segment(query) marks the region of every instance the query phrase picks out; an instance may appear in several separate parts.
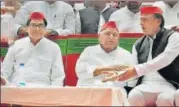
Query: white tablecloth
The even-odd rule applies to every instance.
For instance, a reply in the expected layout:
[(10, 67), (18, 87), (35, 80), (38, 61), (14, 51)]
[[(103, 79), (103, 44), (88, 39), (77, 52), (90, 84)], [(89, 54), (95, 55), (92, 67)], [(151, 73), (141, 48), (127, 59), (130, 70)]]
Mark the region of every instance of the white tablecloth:
[(88, 88), (70, 87), (16, 87), (5, 86), (1, 87), (1, 103), (16, 104), (20, 105), (37, 106), (65, 106), (63, 105), (72, 106), (117, 106), (128, 105), (128, 104), (125, 91), (121, 88), (116, 89), (112, 88), (100, 88), (96, 87), (92, 88)]

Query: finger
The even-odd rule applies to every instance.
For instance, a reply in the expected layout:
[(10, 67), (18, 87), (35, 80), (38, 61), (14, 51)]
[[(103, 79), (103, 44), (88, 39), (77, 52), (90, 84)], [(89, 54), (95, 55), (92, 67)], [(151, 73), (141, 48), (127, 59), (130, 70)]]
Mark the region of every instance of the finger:
[(1, 85), (5, 85), (6, 83), (6, 81), (5, 80), (1, 78)]
[(111, 74), (111, 72), (107, 71), (102, 71), (102, 74)]
[(102, 82), (113, 81), (117, 79), (117, 75), (112, 75), (110, 76), (106, 76), (103, 80), (102, 78)]
[(122, 65), (118, 67), (118, 71), (123, 70), (129, 68), (129, 66), (123, 65)]
[(119, 81), (125, 81), (127, 79), (125, 77), (121, 76), (116, 79)]
[(116, 71), (102, 71), (102, 74), (106, 76), (104, 77), (108, 77), (112, 75), (116, 74)]
[(131, 66), (128, 65), (121, 65), (121, 67), (126, 67), (124, 68), (129, 67)]
[(106, 78), (107, 77), (108, 77), (114, 74), (110, 73), (107, 73), (109, 74), (104, 74)]
[(117, 79), (119, 81), (124, 81), (128, 79), (128, 77), (127, 73), (124, 73), (120, 75)]
[(127, 68), (123, 67), (121, 67), (117, 69), (117, 71), (121, 71)]

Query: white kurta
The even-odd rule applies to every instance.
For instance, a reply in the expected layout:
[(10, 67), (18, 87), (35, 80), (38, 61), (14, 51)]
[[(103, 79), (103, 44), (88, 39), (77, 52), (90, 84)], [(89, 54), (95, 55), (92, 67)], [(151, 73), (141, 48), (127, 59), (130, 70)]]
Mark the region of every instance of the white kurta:
[(79, 11), (79, 10), (87, 8), (84, 6), (84, 3), (75, 3), (74, 5), (75, 9)]
[[(1, 36), (6, 36), (10, 38), (8, 39), (14, 39), (17, 35), (15, 34), (17, 34), (14, 28), (15, 28), (15, 23), (14, 18), (12, 14), (13, 13), (7, 12), (5, 14), (1, 14)], [(1, 8), (4, 7), (5, 7), (5, 5), (3, 1), (1, 3)], [(16, 10), (16, 15), (19, 11), (20, 10)]]
[(29, 16), (31, 12), (38, 11), (38, 12), (42, 12), (45, 16), (47, 20), (48, 23), (47, 28), (56, 30), (57, 31), (59, 35), (63, 35), (72, 34), (75, 32), (75, 16), (73, 10), (73, 8), (68, 4), (64, 2), (60, 1), (56, 1), (54, 4), (50, 5), (45, 1), (30, 1), (28, 2), (22, 6), (15, 18), (17, 24), (16, 25), (16, 29), (15, 27), (16, 32), (18, 31), (19, 27), (24, 26), (25, 26)]
[(163, 1), (158, 1), (154, 3), (153, 6), (156, 6), (161, 8), (163, 12), (163, 14), (165, 21), (165, 26), (168, 28), (170, 28), (174, 26), (179, 26), (179, 2), (176, 3), (172, 9), (168, 4)]
[[(171, 63), (179, 54), (179, 33), (175, 33), (171, 35), (168, 40), (168, 43), (163, 53), (162, 53), (158, 56), (156, 58), (152, 59), (152, 53), (151, 55), (152, 49), (153, 41), (151, 38), (150, 52), (148, 57), (148, 61), (146, 63), (140, 64), (135, 66), (138, 76), (140, 76), (145, 75), (143, 80), (142, 84), (135, 88), (145, 92), (150, 92), (157, 93), (166, 91), (167, 92), (175, 90), (175, 89), (172, 84), (168, 83), (157, 71), (165, 67)], [(133, 47), (133, 51), (134, 61), (135, 59), (137, 63), (137, 53), (135, 47)]]
[(103, 77), (102, 75), (94, 77), (93, 75), (94, 69), (95, 71), (96, 67), (105, 66), (115, 65), (119, 64), (132, 65), (133, 61), (132, 62), (132, 57), (130, 53), (122, 48), (119, 47), (113, 51), (109, 53), (107, 53), (102, 49), (100, 45), (95, 45), (97, 46), (91, 46), (86, 48), (81, 54), (81, 55), (77, 61), (76, 66), (76, 72), (78, 77), (78, 81), (77, 85), (80, 86), (110, 86), (108, 87), (116, 86), (120, 86), (122, 87), (127, 84), (123, 82), (116, 82), (118, 81), (112, 82), (102, 83), (101, 81)]
[(22, 81), (27, 83), (27, 85), (51, 85), (62, 86), (63, 84), (64, 77), (65, 77), (63, 64), (62, 59), (61, 51), (59, 46), (51, 41), (45, 38), (43, 38), (34, 46), (31, 42), (29, 38), (30, 37), (27, 37), (16, 41), (14, 45), (13, 46), (9, 48), (8, 52), (3, 62), (3, 65), (1, 69), (1, 74), (6, 78), (7, 78), (10, 84), (15, 85)]
[(74, 7), (75, 19), (75, 34), (80, 34), (81, 32), (81, 24), (80, 17), (79, 10), (76, 10)]
[(12, 13), (6, 13), (2, 15), (1, 16), (1, 36), (5, 36), (11, 39), (14, 39), (14, 28), (13, 30), (14, 26), (14, 19), (12, 15), (10, 14)]
[(109, 20), (111, 21), (115, 21), (117, 23), (118, 27), (118, 29), (121, 31), (119, 32), (132, 33), (142, 33), (142, 30), (140, 24), (140, 12), (136, 13), (136, 14), (131, 12), (127, 7), (126, 5), (125, 7), (118, 10), (113, 13), (111, 14), (113, 15), (111, 15)]

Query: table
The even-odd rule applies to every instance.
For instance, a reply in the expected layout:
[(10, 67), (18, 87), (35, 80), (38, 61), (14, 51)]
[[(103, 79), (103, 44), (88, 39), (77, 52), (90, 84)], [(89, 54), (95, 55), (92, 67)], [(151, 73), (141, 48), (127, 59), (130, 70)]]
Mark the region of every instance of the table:
[(6, 86), (2, 86), (1, 89), (1, 103), (13, 104), (31, 106), (119, 106), (128, 105), (126, 94), (123, 88), (103, 88), (95, 87), (91, 88), (85, 87), (18, 87)]

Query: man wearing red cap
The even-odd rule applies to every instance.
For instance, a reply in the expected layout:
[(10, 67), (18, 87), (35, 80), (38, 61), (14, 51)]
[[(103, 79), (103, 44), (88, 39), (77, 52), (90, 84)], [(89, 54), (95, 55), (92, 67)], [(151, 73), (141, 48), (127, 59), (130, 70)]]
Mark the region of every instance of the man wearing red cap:
[(10, 47), (3, 62), (3, 64), (1, 68), (1, 85), (18, 85), (22, 83), (27, 85), (28, 86), (45, 86), (52, 85), (61, 86), (63, 85), (64, 73), (61, 51), (59, 46), (53, 42), (49, 40), (44, 37), (45, 31), (45, 27), (47, 26), (47, 22), (43, 14), (39, 12), (33, 12), (30, 16), (27, 22), (27, 29), (29, 36), (19, 40), (15, 41), (14, 45)]
[(99, 31), (99, 36), (98, 38), (99, 44), (94, 46), (90, 46), (84, 49), (76, 63), (76, 71), (78, 78), (78, 86), (102, 86), (113, 87), (118, 86), (122, 87), (127, 84), (123, 82), (120, 83), (118, 82), (112, 82), (102, 83), (101, 81), (102, 77), (101, 73), (102, 69), (99, 68), (102, 66), (107, 66), (119, 64), (130, 65), (132, 64), (132, 57), (130, 53), (126, 50), (118, 46), (119, 44), (119, 38), (120, 40), (119, 32), (114, 21), (109, 21), (103, 25), (100, 32)]
[(179, 34), (176, 32), (164, 28), (164, 19), (162, 15), (162, 11), (161, 9), (157, 7), (149, 6), (150, 7), (145, 7), (141, 8), (141, 26), (143, 30), (144, 36), (138, 40), (136, 42), (133, 47), (133, 54), (136, 65), (123, 70), (125, 72), (121, 74), (118, 74), (122, 71), (114, 72), (103, 72), (110, 74), (102, 81), (110, 81), (114, 80), (123, 81), (127, 80), (133, 77), (139, 77), (139, 79), (137, 83), (137, 86), (130, 92), (128, 97), (129, 101), (132, 106), (145, 106), (149, 105), (166, 106), (174, 106), (174, 93), (179, 87)]

